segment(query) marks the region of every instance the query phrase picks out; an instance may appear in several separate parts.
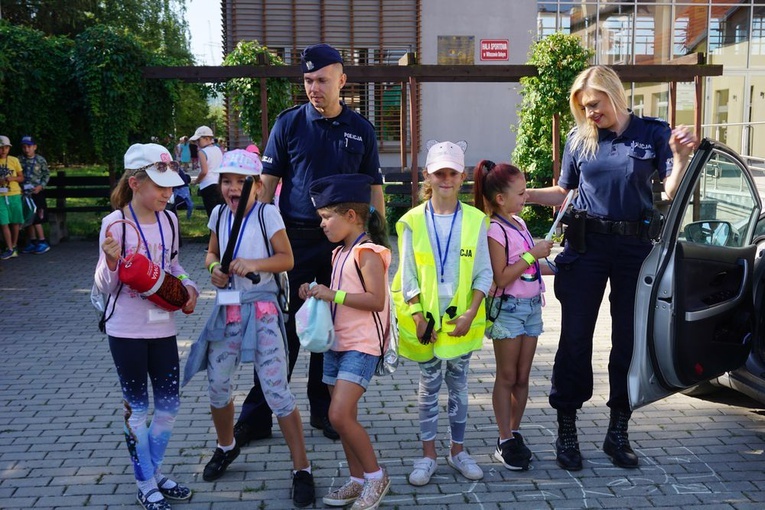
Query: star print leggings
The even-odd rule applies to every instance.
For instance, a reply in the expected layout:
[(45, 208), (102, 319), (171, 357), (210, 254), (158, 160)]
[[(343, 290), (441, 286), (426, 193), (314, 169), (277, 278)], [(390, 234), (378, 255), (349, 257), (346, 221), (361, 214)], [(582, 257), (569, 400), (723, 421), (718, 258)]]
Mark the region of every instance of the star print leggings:
[[(180, 405), (179, 392), (179, 359), (177, 345), (175, 336), (157, 339), (138, 339), (118, 338), (109, 336), (109, 345), (119, 378), (123, 396), (125, 424), (124, 431), (136, 479), (140, 481), (150, 480), (161, 466)], [(154, 415), (148, 427), (149, 394), (148, 384), (150, 379), (154, 400)]]

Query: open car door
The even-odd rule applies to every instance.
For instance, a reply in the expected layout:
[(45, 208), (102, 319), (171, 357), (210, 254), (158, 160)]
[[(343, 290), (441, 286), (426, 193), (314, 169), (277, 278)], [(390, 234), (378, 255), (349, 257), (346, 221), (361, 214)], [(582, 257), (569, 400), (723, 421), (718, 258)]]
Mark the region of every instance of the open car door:
[(756, 323), (753, 289), (756, 247), (752, 242), (762, 204), (750, 170), (735, 152), (719, 143), (704, 138), (695, 154), (668, 211), (661, 241), (656, 244), (643, 264), (638, 281), (635, 308), (635, 344), (628, 376), (628, 388), (631, 407), (635, 409), (739, 367), (745, 362), (750, 351)]

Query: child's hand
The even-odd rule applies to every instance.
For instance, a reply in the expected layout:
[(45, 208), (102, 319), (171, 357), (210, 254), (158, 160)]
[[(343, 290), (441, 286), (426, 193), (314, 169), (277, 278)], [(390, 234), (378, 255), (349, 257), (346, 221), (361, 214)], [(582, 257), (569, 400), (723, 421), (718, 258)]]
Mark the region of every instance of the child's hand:
[(198, 292), (193, 287), (187, 286), (187, 289), (189, 293), (189, 298), (182, 308), (185, 313), (191, 313), (194, 311), (198, 297)]
[(309, 292), (310, 284), (308, 283), (303, 283), (299, 288), (298, 292), (299, 294), (300, 299), (304, 300), (304, 301), (308, 299), (310, 296), (308, 292)]
[(459, 316), (454, 319), (446, 321), (449, 324), (455, 324), (455, 329), (447, 334), (448, 336), (459, 337), (465, 336), (468, 332), (472, 323), (476, 313), (470, 310), (468, 310)]
[(229, 282), (229, 275), (225, 273), (220, 270), (220, 265), (216, 265), (213, 270), (211, 274), (211, 282), (215, 287), (222, 288), (226, 288)]
[(528, 251), (537, 259), (542, 259), (547, 257), (550, 255), (553, 245), (552, 241), (545, 240), (541, 240), (533, 247)]
[[(422, 313), (417, 313), (412, 316), (415, 322), (417, 338), (420, 339), (420, 343), (424, 343), (423, 338), (424, 335), (428, 326), (428, 322), (425, 318)], [(431, 333), (429, 340), (428, 338), (429, 343), (435, 343), (437, 339), (437, 334), (434, 328)]]
[(121, 247), (119, 242), (113, 238), (112, 232), (107, 232), (106, 237), (101, 246), (102, 250), (105, 254), (106, 260), (110, 270), (114, 271), (121, 256)]
[(257, 260), (253, 259), (236, 258), (230, 263), (229, 268), (229, 274), (234, 274), (241, 277), (246, 277), (247, 274), (252, 272), (254, 273), (258, 272), (257, 265)]
[(335, 291), (330, 289), (326, 286), (321, 284), (318, 284), (313, 287), (309, 289), (307, 293), (308, 295), (324, 301), (330, 302), (334, 301)]

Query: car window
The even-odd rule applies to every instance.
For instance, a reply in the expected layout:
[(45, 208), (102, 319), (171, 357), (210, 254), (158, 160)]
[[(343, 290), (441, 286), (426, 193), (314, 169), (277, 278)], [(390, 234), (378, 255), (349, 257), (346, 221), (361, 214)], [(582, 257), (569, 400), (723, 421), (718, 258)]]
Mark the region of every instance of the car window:
[(755, 197), (756, 190), (747, 177), (748, 170), (741, 166), (740, 162), (725, 153), (715, 151), (707, 163), (696, 184), (695, 191), (685, 208), (679, 239), (689, 242), (721, 246), (740, 247), (748, 244), (754, 216), (760, 215)]

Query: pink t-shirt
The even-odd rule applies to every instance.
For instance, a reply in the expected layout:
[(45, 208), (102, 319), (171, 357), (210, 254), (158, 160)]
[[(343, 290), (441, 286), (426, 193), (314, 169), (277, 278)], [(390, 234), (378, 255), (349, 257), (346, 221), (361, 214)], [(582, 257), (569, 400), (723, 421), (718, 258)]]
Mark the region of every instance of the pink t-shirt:
[[(380, 348), (380, 340), (374, 320), (372, 312), (357, 309), (340, 305), (334, 305), (336, 310), (334, 320), (336, 336), (336, 341), (331, 350), (338, 351), (348, 351), (353, 350), (376, 356), (381, 355)], [(330, 288), (337, 290), (343, 290), (350, 294), (365, 292), (360, 280), (356, 265), (360, 262), (361, 253), (368, 250), (378, 254), (382, 259), (386, 276), (391, 260), (391, 253), (389, 249), (383, 246), (371, 243), (365, 243), (354, 246), (349, 254), (341, 253), (342, 247), (336, 248), (333, 253), (333, 280)], [(383, 326), (386, 331), (389, 326), (390, 318), (390, 300), (386, 298), (385, 309), (379, 313)]]
[[(501, 220), (492, 219), (488, 231), (488, 237), (496, 241), (504, 248), (507, 243), (507, 264), (511, 265), (517, 262), (522, 254), (533, 247), (533, 239), (525, 224), (521, 218), (514, 216), (515, 220), (523, 227), (518, 230), (501, 222)], [(529, 266), (522, 276), (501, 290), (502, 294), (511, 295), (517, 298), (529, 298), (538, 296), (545, 290), (544, 283), (539, 274), (539, 263)], [(494, 286), (490, 292), (494, 294)], [(532, 277), (534, 281), (527, 281)]]

